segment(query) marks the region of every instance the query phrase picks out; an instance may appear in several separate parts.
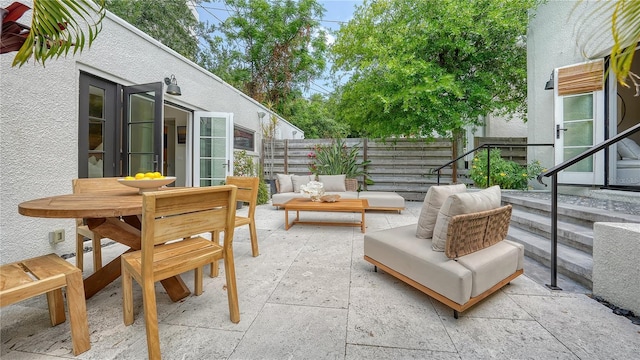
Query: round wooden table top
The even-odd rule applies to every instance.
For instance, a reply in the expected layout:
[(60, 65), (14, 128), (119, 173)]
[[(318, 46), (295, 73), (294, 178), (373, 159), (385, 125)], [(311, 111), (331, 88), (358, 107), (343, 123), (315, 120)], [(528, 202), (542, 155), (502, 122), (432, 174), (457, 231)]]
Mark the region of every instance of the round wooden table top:
[(125, 188), (122, 190), (106, 191), (94, 193), (85, 193), (61, 195), (26, 201), (19, 204), (19, 213), (26, 216), (48, 218), (103, 218), (136, 215), (142, 214), (142, 196), (138, 194), (138, 189), (131, 188), (131, 190)]

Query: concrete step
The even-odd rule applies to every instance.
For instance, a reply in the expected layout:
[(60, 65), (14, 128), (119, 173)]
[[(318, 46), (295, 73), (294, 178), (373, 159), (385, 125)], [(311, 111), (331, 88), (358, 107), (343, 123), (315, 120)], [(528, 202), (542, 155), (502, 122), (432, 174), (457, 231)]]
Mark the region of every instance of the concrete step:
[[(557, 269), (558, 273), (562, 274), (590, 289), (592, 288), (592, 279), (593, 259), (591, 254), (587, 253), (563, 244), (559, 243), (557, 250)], [(529, 257), (541, 263), (546, 266), (550, 266), (551, 262), (551, 241), (547, 238), (540, 236), (519, 228), (512, 225), (509, 229), (507, 239), (523, 244), (525, 248), (525, 254)]]
[[(587, 253), (592, 254), (593, 242), (593, 229), (594, 228), (562, 221), (557, 222), (557, 234), (558, 242), (577, 249)], [(540, 236), (547, 239), (551, 239), (551, 221), (550, 216), (527, 212), (526, 210), (514, 209), (512, 213), (511, 225), (513, 226)]]

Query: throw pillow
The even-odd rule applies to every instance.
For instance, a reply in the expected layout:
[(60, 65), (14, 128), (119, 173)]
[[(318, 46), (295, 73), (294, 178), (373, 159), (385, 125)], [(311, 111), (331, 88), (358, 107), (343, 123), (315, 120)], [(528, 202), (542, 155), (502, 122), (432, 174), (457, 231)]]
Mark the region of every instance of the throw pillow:
[(346, 192), (346, 187), (345, 183), (346, 175), (318, 175), (318, 181), (322, 183), (325, 191), (334, 192)]
[(640, 146), (631, 139), (626, 138), (621, 140), (621, 141), (617, 143), (617, 150), (622, 159), (635, 159), (640, 160)]
[(494, 209), (500, 207), (501, 203), (501, 192), (499, 186), (494, 186), (480, 191), (455, 194), (448, 197), (444, 202), (438, 214), (435, 225), (432, 242), (432, 250), (444, 252), (445, 248), (448, 228), (451, 217), (458, 215), (465, 214)]
[(313, 175), (302, 175), (304, 176), (296, 175), (292, 175), (291, 179), (292, 179), (293, 192), (297, 192), (296, 193), (300, 192), (300, 186), (308, 184), (309, 182), (314, 180), (314, 179)]
[(279, 192), (282, 193), (293, 192), (292, 175), (290, 174), (276, 174), (279, 185)]
[(425, 239), (429, 239), (433, 237), (433, 232), (439, 211), (442, 205), (450, 195), (460, 193), (466, 192), (466, 188), (465, 184), (455, 184), (457, 185), (433, 186), (429, 188), (424, 200), (423, 206), (419, 217), (416, 234), (416, 237)]

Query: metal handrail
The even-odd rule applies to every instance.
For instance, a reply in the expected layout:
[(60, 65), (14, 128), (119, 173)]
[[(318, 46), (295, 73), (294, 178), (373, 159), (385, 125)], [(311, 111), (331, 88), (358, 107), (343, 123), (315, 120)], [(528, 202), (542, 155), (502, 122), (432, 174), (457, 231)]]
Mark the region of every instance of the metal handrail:
[(607, 148), (634, 133), (640, 131), (640, 123), (630, 128), (605, 141), (562, 163), (557, 165), (538, 175), (537, 179), (542, 185), (548, 186), (542, 182), (542, 177), (552, 177), (551, 206), (551, 232), (552, 236), (551, 243), (551, 284), (546, 284), (546, 286), (554, 290), (562, 290), (557, 285), (557, 185), (557, 173), (565, 169), (603, 149)]
[(432, 173), (437, 171), (437, 185), (440, 185), (440, 178), (441, 170), (446, 167), (452, 164), (466, 156), (478, 150), (483, 148), (487, 148), (487, 187), (489, 187), (490, 181), (490, 155), (491, 147), (524, 147), (547, 146), (554, 147), (554, 144), (515, 144), (493, 143), (483, 144), (473, 149), (435, 169), (432, 169)]

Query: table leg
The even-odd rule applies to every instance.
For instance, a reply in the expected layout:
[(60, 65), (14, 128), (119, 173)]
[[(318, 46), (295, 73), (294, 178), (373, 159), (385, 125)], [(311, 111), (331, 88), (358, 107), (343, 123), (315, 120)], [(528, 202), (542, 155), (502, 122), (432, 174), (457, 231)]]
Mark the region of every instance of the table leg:
[(288, 220), (289, 219), (288, 215), (288, 211), (285, 207), (284, 215), (285, 213), (285, 230), (288, 230), (290, 227)]
[(366, 228), (365, 221), (365, 210), (362, 210), (361, 215), (361, 232), (364, 233), (365, 233), (366, 230), (364, 229)]
[[(141, 231), (135, 226), (140, 224), (136, 217), (129, 217), (122, 221), (117, 218), (107, 218), (87, 219), (87, 224), (90, 230), (101, 237), (111, 239), (130, 247), (129, 251), (140, 250)], [(121, 275), (121, 268), (120, 255), (116, 258), (84, 280), (85, 292), (85, 298), (89, 298), (115, 280)], [(179, 275), (161, 281), (171, 300), (175, 302), (189, 295), (190, 291)]]

